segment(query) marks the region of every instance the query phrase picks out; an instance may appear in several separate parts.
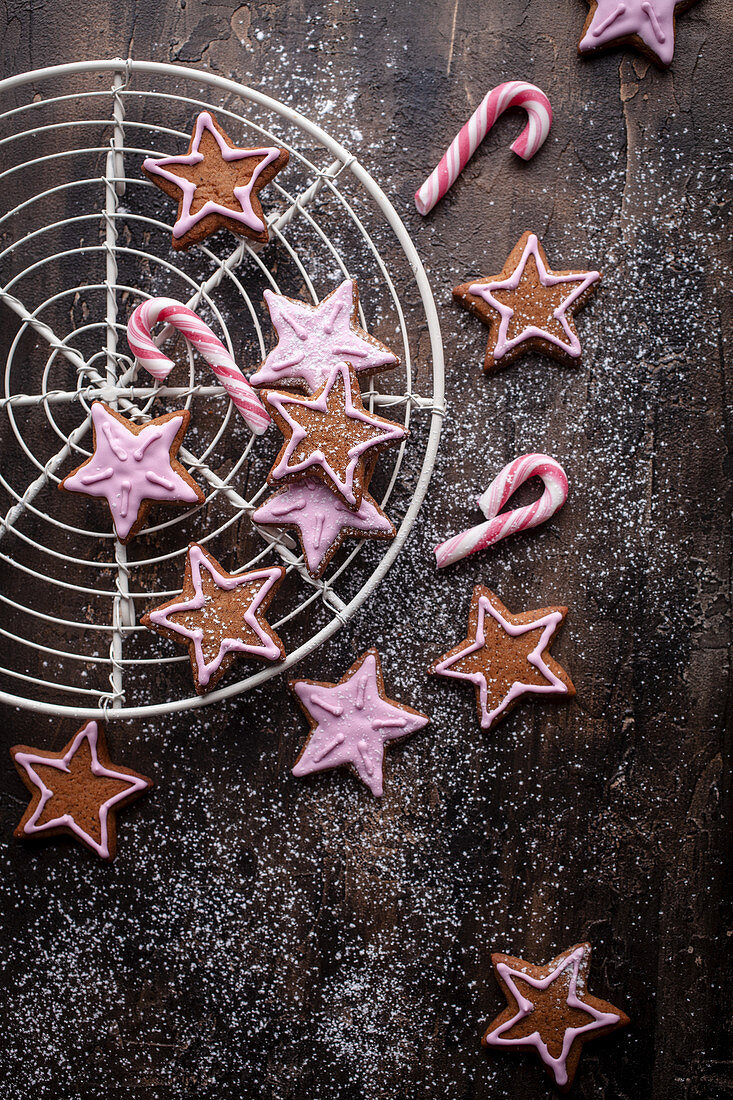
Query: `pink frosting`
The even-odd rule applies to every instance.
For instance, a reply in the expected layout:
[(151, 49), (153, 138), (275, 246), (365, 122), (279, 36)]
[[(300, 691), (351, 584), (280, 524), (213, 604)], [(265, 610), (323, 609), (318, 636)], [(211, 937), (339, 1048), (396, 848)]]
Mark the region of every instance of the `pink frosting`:
[(368, 495), (364, 495), (358, 510), (349, 509), (331, 490), (316, 479), (306, 478), (277, 491), (252, 514), (253, 523), (283, 527), (297, 527), (307, 565), (310, 571), (315, 574), (344, 530), (393, 533), (393, 525)]
[[(552, 1072), (558, 1086), (562, 1087), (568, 1083), (567, 1058), (573, 1043), (578, 1036), (619, 1023), (620, 1017), (616, 1014), (604, 1013), (580, 1000), (576, 993), (581, 960), (585, 972), (590, 958), (585, 959), (586, 945), (581, 945), (558, 965), (546, 978), (538, 979), (520, 970), (514, 970), (504, 963), (497, 964), (496, 970), (509, 989), (517, 1004), (518, 1011), (512, 1018), (487, 1034), (484, 1041), (491, 1046), (534, 1046), (545, 1064)], [(562, 975), (568, 967), (572, 967), (566, 1003), (572, 1009), (580, 1009), (592, 1018), (589, 1023), (579, 1027), (568, 1027), (564, 1033), (562, 1050), (558, 1057), (552, 1057), (538, 1030), (528, 1036), (512, 1039), (503, 1038), (504, 1034), (529, 1015), (535, 1006), (517, 987), (516, 981), (520, 980), (538, 990), (545, 990)]]
[[(467, 680), (480, 689), (481, 727), (487, 730), (517, 697), (527, 692), (542, 694), (567, 693), (567, 687), (551, 670), (543, 659), (542, 655), (563, 617), (559, 611), (552, 612), (526, 624), (516, 625), (507, 620), (493, 605), (486, 596), (480, 596), (478, 604), (478, 615), (475, 639), (459, 652), (435, 665), (436, 674), (452, 678)], [(484, 619), (487, 612), (497, 621), (505, 632), (513, 638), (533, 630), (543, 628), (537, 645), (527, 659), (548, 681), (547, 685), (526, 684), (519, 681), (513, 683), (509, 691), (493, 710), (488, 709), (488, 688), (486, 676), (480, 672), (462, 672), (451, 667), (460, 660), (483, 648), (485, 643)]]
[(100, 402), (95, 402), (91, 409), (95, 435), (95, 446), (91, 459), (62, 482), (64, 490), (107, 499), (118, 538), (125, 539), (136, 522), (141, 504), (150, 500), (193, 504), (199, 501), (199, 495), (189, 482), (172, 468), (170, 450), (184, 420), (183, 415), (173, 417), (164, 423), (154, 422), (147, 426), (137, 435), (127, 428)]
[[(196, 119), (191, 152), (183, 155), (166, 157), (156, 160), (147, 157), (143, 163), (144, 169), (173, 183), (182, 191), (183, 199), (181, 213), (173, 227), (172, 233), (175, 238), (180, 238), (207, 215), (217, 213), (239, 222), (257, 233), (266, 229), (265, 223), (254, 213), (251, 200), (254, 184), (267, 166), (277, 160), (282, 151), (276, 147), (239, 149), (229, 146), (217, 129), (209, 112), (203, 111)], [(232, 161), (253, 158), (262, 158), (256, 166), (248, 183), (234, 188), (233, 193), (241, 208), (237, 210), (208, 199), (195, 214), (190, 213), (197, 186), (169, 169), (179, 165), (195, 165), (204, 160), (204, 155), (199, 152), (199, 146), (205, 129), (215, 138), (222, 158), (226, 161)]]
[[(283, 574), (281, 567), (270, 567), (251, 571), (234, 576), (225, 575), (219, 571), (199, 546), (195, 544), (189, 547), (188, 554), (194, 594), (191, 598), (148, 612), (151, 622), (175, 632), (193, 642), (198, 680), (203, 687), (208, 684), (212, 676), (219, 668), (226, 654), (236, 652), (274, 661), (280, 658), (281, 651), (257, 620), (256, 613), (268, 594)], [(243, 613), (244, 620), (259, 639), (259, 644), (245, 643), (240, 637), (222, 638), (217, 656), (207, 664), (203, 651), (204, 631), (199, 628), (190, 629), (183, 624), (174, 622), (171, 618), (174, 614), (203, 608), (206, 600), (202, 585), (201, 572), (202, 567), (207, 571), (218, 588), (230, 592), (241, 585), (262, 582), (261, 586)]]
[(278, 339), (277, 345), (267, 356), (262, 366), (250, 380), (255, 385), (280, 385), (286, 380), (303, 379), (312, 392), (320, 388), (331, 370), (344, 362), (349, 362), (357, 373), (375, 371), (398, 363), (397, 357), (377, 344), (364, 339), (355, 328), (352, 320), (355, 302), (356, 283), (349, 278), (316, 307), (266, 290), (264, 295)]
[(425, 726), (429, 720), (426, 716), (412, 713), (381, 698), (377, 676), (377, 659), (374, 653), (368, 652), (359, 666), (344, 683), (325, 686), (297, 680), (292, 686), (300, 701), (317, 724), (292, 772), (298, 777), (344, 765), (351, 765), (376, 797), (383, 795), (383, 760), (385, 743), (405, 736)]
[[(39, 753), (17, 753), (14, 757), (15, 761), (24, 768), (32, 782), (41, 792), (41, 797), (34, 813), (24, 825), (24, 833), (31, 835), (62, 827), (68, 828), (105, 860), (110, 858), (107, 820), (110, 809), (133, 793), (146, 789), (150, 784), (146, 778), (115, 771), (102, 765), (98, 758), (97, 748), (98, 740), (98, 722), (90, 721), (78, 732), (64, 756), (60, 759), (50, 758)], [(126, 788), (100, 804), (99, 813), (101, 844), (97, 842), (91, 835), (81, 828), (70, 814), (65, 813), (38, 825), (37, 823), (54, 792), (44, 782), (35, 769), (39, 764), (69, 773), (69, 763), (85, 739), (88, 743), (91, 755), (90, 770), (94, 776), (115, 779), (125, 784)]]
[[(581, 356), (581, 346), (577, 336), (568, 323), (566, 311), (590, 286), (600, 278), (600, 273), (596, 271), (577, 273), (566, 275), (554, 275), (547, 270), (540, 255), (538, 237), (532, 233), (527, 240), (520, 262), (510, 277), (502, 281), (471, 284), (467, 290), (471, 294), (480, 297), (497, 311), (501, 317), (499, 332), (493, 355), (497, 360), (522, 342), (538, 337), (547, 341), (576, 359)], [(519, 286), (530, 256), (534, 257), (542, 286), (549, 287), (561, 284), (575, 285), (569, 295), (552, 314), (559, 321), (567, 337), (565, 342), (553, 333), (533, 325), (528, 326), (517, 336), (510, 340), (507, 339), (509, 323), (514, 313), (513, 308), (494, 297), (493, 291), (514, 290)]]
[[(346, 363), (332, 369), (322, 392), (315, 397), (307, 398), (271, 390), (267, 396), (268, 403), (279, 411), (292, 430), (292, 434), (280, 460), (272, 467), (271, 476), (277, 480), (295, 473), (301, 473), (314, 466), (320, 466), (347, 502), (356, 505), (356, 497), (353, 490), (354, 476), (362, 456), (372, 447), (404, 439), (407, 434), (404, 428), (394, 422), (374, 417), (354, 404), (352, 397), (349, 367)], [(287, 413), (288, 406), (297, 406), (323, 413), (328, 413), (328, 399), (333, 388), (340, 380), (343, 386), (344, 408), (347, 417), (371, 426), (381, 434), (374, 438), (363, 441), (351, 447), (348, 452), (349, 459), (342, 478), (331, 466), (322, 450), (317, 449), (305, 459), (290, 466), (290, 459), (302, 440), (307, 437), (308, 432)]]
[(670, 64), (673, 58), (675, 41), (674, 24), (675, 9), (680, 6), (682, 0), (599, 0), (591, 22), (579, 46), (582, 52), (591, 51), (625, 38), (635, 36), (641, 39), (650, 51), (654, 53), (664, 65)]

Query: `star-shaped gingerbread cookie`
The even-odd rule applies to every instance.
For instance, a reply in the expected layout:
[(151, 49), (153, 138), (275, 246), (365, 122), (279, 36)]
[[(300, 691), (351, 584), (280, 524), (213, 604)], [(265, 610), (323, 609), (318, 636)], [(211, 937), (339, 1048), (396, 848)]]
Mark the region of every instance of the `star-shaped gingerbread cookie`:
[(405, 737), (428, 724), (428, 716), (386, 697), (380, 658), (376, 649), (369, 649), (359, 657), (338, 683), (304, 680), (289, 683), (309, 722), (310, 734), (293, 767), (293, 774), (298, 777), (342, 766), (349, 766), (377, 798), (383, 794), (383, 761), (386, 744)]
[(396, 532), (393, 524), (367, 491), (363, 491), (361, 503), (357, 510), (348, 507), (338, 495), (314, 478), (304, 478), (277, 491), (252, 514), (252, 522), (260, 526), (271, 526), (280, 529), (296, 528), (298, 534), (306, 566), (311, 576), (317, 579), (324, 573), (331, 559), (347, 537), (387, 539), (393, 538)]
[(668, 67), (673, 60), (676, 35), (676, 15), (691, 7), (695, 0), (619, 0), (590, 0), (590, 10), (586, 19), (578, 49), (581, 55), (588, 55), (619, 45), (632, 45), (661, 67)]
[(623, 1011), (587, 993), (587, 978), (590, 967), (591, 945), (585, 942), (568, 949), (545, 965), (537, 965), (503, 954), (492, 954), (492, 962), (497, 980), (507, 1000), (507, 1008), (491, 1023), (482, 1040), (485, 1046), (534, 1049), (559, 1090), (565, 1092), (570, 1089), (585, 1042), (608, 1034), (628, 1025), (630, 1021)]
[(489, 327), (490, 332), (483, 369), (488, 373), (509, 364), (528, 351), (541, 351), (564, 363), (572, 364), (580, 361), (582, 349), (574, 323), (574, 315), (588, 299), (601, 275), (596, 271), (554, 271), (549, 268), (546, 254), (536, 235), (528, 231), (524, 233), (510, 254), (502, 271), (497, 276), (487, 276), (459, 286), (453, 290), (454, 298)]
[(188, 548), (182, 592), (176, 597), (146, 613), (140, 620), (142, 625), (188, 648), (195, 687), (200, 695), (211, 690), (238, 656), (267, 661), (278, 661), (285, 657), (284, 645), (263, 617), (285, 574), (285, 568), (278, 566), (255, 569), (239, 574), (228, 573), (203, 547), (192, 543)]
[(400, 360), (382, 343), (358, 325), (358, 288), (355, 280), (347, 279), (316, 306), (266, 290), (264, 296), (278, 339), (277, 344), (250, 380), (253, 385), (296, 386), (313, 392), (323, 384), (331, 370), (345, 362), (350, 363), (357, 374), (367, 376), (398, 365)]
[(14, 746), (10, 751), (19, 775), (32, 795), (32, 799), (14, 833), (16, 837), (28, 839), (70, 835), (105, 860), (112, 861), (116, 853), (116, 814), (121, 809), (138, 798), (153, 785), (150, 779), (125, 767), (111, 763), (103, 727), (95, 721), (89, 721), (79, 730), (63, 749), (57, 752), (42, 751), (23, 745)]
[(568, 675), (547, 651), (551, 640), (567, 613), (567, 607), (550, 607), (513, 615), (489, 588), (480, 585), (475, 587), (469, 614), (469, 630), (467, 638), (437, 660), (428, 670), (433, 674), (467, 681), (475, 687), (479, 721), (483, 729), (490, 730), (527, 694), (575, 696), (575, 689)]
[(360, 507), (366, 480), (365, 459), (384, 447), (404, 440), (409, 432), (397, 423), (368, 412), (363, 405), (357, 380), (352, 368), (346, 363), (332, 369), (322, 387), (309, 398), (275, 390), (263, 390), (262, 395), (275, 422), (286, 439), (268, 476), (268, 483), (274, 485), (301, 480), (304, 474), (318, 479), (341, 496), (350, 507), (356, 510)]
[(190, 413), (186, 410), (169, 413), (156, 418), (143, 425), (136, 425), (102, 402), (94, 402), (91, 410), (93, 430), (93, 455), (59, 482), (59, 489), (107, 499), (117, 536), (123, 544), (128, 542), (143, 528), (152, 503), (187, 504), (203, 503), (205, 495), (176, 457), (190, 419)]
[(210, 111), (203, 111), (197, 117), (187, 153), (158, 159), (146, 158), (142, 166), (143, 173), (171, 198), (178, 200), (178, 213), (172, 232), (173, 247), (178, 250), (186, 249), (205, 239), (224, 226), (237, 234), (263, 243), (268, 241), (268, 231), (258, 193), (288, 163), (288, 151), (279, 147), (236, 148)]

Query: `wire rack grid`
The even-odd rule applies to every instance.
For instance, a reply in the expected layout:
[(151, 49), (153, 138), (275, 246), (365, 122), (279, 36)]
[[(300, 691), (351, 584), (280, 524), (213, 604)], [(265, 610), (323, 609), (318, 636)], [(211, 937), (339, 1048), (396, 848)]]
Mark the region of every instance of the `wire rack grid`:
[[(442, 345), (435, 306), (424, 270), (406, 229), (385, 194), (351, 153), (305, 116), (260, 92), (205, 71), (129, 59), (112, 59), (56, 66), (0, 80), (0, 182), (7, 197), (19, 200), (0, 216), (0, 310), (15, 316), (16, 332), (8, 337), (0, 411), (0, 488), (7, 498), (0, 526), (0, 558), (7, 578), (0, 591), (1, 684), (0, 701), (48, 713), (88, 718), (146, 717), (226, 699), (296, 664), (342, 626), (370, 596), (400, 552), (426, 493), (436, 454), (444, 410)], [(315, 283), (327, 274), (362, 278), (367, 268), (396, 328), (404, 387), (384, 393), (373, 382), (363, 399), (372, 408), (417, 424), (423, 453), (411, 472), (404, 443), (395, 450), (381, 486), (381, 503), (405, 501), (396, 538), (387, 543), (370, 574), (359, 568), (360, 541), (317, 582), (309, 576), (294, 538), (261, 533), (254, 536), (252, 556), (237, 569), (242, 572), (275, 553), (297, 583), (297, 597), (272, 624), (279, 631), (288, 623), (298, 639), (283, 663), (253, 672), (200, 698), (179, 677), (153, 702), (145, 675), (189, 660), (156, 647), (160, 640), (136, 624), (141, 610), (178, 592), (153, 586), (161, 570), (179, 578), (189, 538), (207, 544), (238, 528), (267, 490), (262, 475), (252, 493), (241, 486), (258, 474), (257, 444), (250, 434), (223, 471), (219, 452), (243, 427), (226, 394), (187, 347), (187, 384), (162, 384), (140, 378), (124, 339), (126, 315), (141, 299), (165, 292), (208, 314), (233, 355), (236, 335), (245, 327), (256, 348), (252, 366), (266, 355), (265, 328), (255, 303), (264, 286), (283, 293), (296, 284), (318, 303)], [(164, 410), (153, 403), (218, 411), (201, 447), (182, 446), (178, 456), (208, 492), (205, 504), (150, 525), (138, 539), (147, 548), (137, 558), (110, 531), (80, 527), (56, 489), (62, 475), (88, 455), (93, 400), (103, 400), (141, 424)], [(183, 150), (192, 116), (209, 106), (233, 133), (287, 148), (291, 158), (287, 179), (270, 183), (269, 246), (244, 241), (220, 254), (203, 245), (193, 260), (170, 251), (170, 209), (156, 207), (155, 187), (138, 172), (143, 157)], [(428, 332), (431, 364), (427, 394), (418, 392), (407, 324)], [(309, 607), (309, 636), (303, 640), (297, 632)], [(128, 701), (135, 675), (143, 680), (132, 703)], [(420, 314), (407, 323), (404, 299)], [(390, 239), (390, 263), (383, 257), (385, 231)], [(160, 345), (173, 334), (164, 328), (155, 339)]]

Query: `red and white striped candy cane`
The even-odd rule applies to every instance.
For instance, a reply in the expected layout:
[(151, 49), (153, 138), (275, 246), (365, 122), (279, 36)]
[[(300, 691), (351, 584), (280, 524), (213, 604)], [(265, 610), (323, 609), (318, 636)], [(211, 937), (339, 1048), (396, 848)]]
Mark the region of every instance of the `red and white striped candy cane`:
[(152, 328), (158, 321), (170, 324), (186, 338), (206, 360), (249, 427), (257, 435), (264, 434), (270, 422), (270, 418), (259, 398), (225, 347), (208, 326), (190, 309), (172, 298), (158, 297), (145, 301), (135, 309), (128, 324), (127, 337), (130, 348), (141, 365), (157, 380), (162, 381), (166, 378), (175, 364), (152, 341)]
[(526, 127), (510, 147), (515, 153), (527, 161), (534, 156), (548, 136), (552, 120), (552, 108), (546, 94), (533, 84), (521, 81), (509, 81), (501, 84), (489, 92), (453, 141), (438, 165), (415, 194), (415, 201), (418, 212), (425, 216), (446, 193), (463, 170), (479, 144), (503, 112), (511, 107), (522, 107), (530, 117)]
[[(435, 548), (437, 567), (442, 568), (489, 546), (514, 533), (535, 527), (551, 517), (566, 501), (568, 493), (568, 481), (564, 470), (555, 460), (545, 454), (530, 454), (517, 458), (500, 472), (479, 500), (479, 506), (487, 518), (486, 522), (453, 537)], [(545, 486), (542, 496), (532, 504), (504, 513), (500, 511), (518, 487), (533, 476), (540, 476)]]

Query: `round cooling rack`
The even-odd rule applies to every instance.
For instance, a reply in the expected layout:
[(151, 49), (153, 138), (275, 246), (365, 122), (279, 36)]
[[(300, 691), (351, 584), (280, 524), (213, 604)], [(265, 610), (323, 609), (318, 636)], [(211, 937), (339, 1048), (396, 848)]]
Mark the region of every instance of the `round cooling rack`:
[[(401, 550), (425, 495), (437, 452), (444, 406), (442, 342), (432, 293), (414, 245), (388, 198), (351, 153), (303, 115), (257, 91), (204, 71), (164, 64), (114, 59), (41, 68), (0, 82), (0, 270), (0, 336), (5, 363), (0, 410), (0, 701), (38, 711), (81, 718), (146, 717), (226, 699), (290, 668), (338, 630), (370, 596)], [(409, 440), (381, 455), (371, 490), (399, 528), (395, 540), (346, 543), (321, 581), (310, 578), (295, 539), (256, 531), (248, 517), (268, 491), (264, 479), (279, 443), (274, 430), (257, 439), (250, 433), (204, 361), (168, 329), (156, 335), (177, 364), (163, 385), (137, 369), (125, 339), (126, 321), (141, 299), (166, 295), (186, 302), (206, 319), (246, 371), (257, 366), (274, 340), (261, 296), (264, 288), (317, 302), (348, 276), (359, 280), (361, 324), (398, 352), (401, 366), (370, 381), (364, 404), (410, 427)], [(180, 591), (187, 545), (195, 539), (239, 572), (280, 559), (288, 571), (268, 618), (286, 643), (287, 660), (247, 674), (204, 697), (193, 694), (187, 654), (136, 623), (143, 611)], [(211, 242), (185, 253), (173, 253), (169, 234), (176, 208), (139, 171), (143, 158), (185, 152), (195, 115), (212, 108), (236, 145), (277, 145), (289, 149), (290, 164), (262, 193), (271, 239), (264, 247), (220, 232)], [(159, 508), (138, 537), (125, 547), (115, 538), (104, 503), (57, 491), (60, 479), (91, 453), (91, 402), (104, 399), (138, 424), (177, 408), (190, 408), (193, 418), (178, 456), (206, 492), (206, 503), (188, 511)]]

